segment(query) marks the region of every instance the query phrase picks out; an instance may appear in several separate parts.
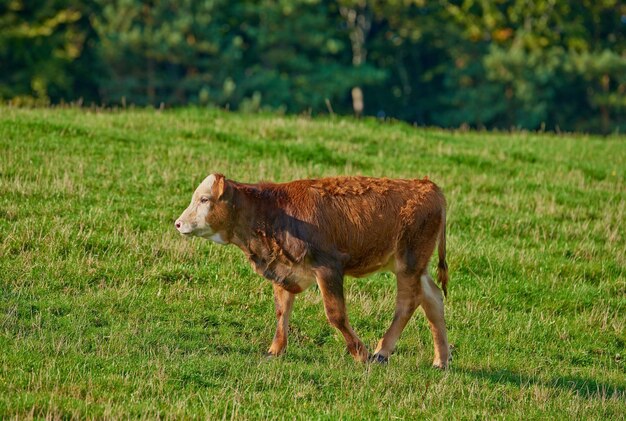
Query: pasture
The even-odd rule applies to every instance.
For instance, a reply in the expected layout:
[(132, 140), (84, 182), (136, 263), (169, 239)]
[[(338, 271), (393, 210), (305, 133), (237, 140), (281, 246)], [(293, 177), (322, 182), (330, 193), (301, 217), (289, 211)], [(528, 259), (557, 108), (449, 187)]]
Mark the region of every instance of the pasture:
[[(171, 111), (135, 110), (100, 112), (75, 109), (0, 109), (0, 418), (121, 418), (294, 419), (537, 418), (620, 419), (626, 412), (626, 138), (530, 133), (453, 132), (371, 120), (245, 115), (214, 110), (184, 109)], [(264, 357), (275, 328), (271, 285), (253, 272), (239, 249), (181, 237), (172, 226), (199, 182), (212, 171), (240, 181), (284, 180), (345, 174), (414, 178), (426, 175), (442, 187), (448, 199), (449, 298), (445, 301), (449, 338), (455, 350), (449, 371), (432, 370), (432, 339), (424, 316), (419, 309), (405, 330), (388, 365), (359, 365), (347, 354), (342, 336), (327, 323), (316, 286), (296, 297), (286, 355), (270, 361)], [(388, 273), (368, 278), (346, 280), (347, 303), (352, 325), (371, 352), (392, 319), (396, 280)]]

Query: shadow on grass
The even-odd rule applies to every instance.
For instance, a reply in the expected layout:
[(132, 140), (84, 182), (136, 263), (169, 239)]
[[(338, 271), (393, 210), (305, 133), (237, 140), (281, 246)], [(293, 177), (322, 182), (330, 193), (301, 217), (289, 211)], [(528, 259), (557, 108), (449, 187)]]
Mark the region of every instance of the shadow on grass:
[(460, 368), (457, 370), (475, 377), (486, 380), (492, 383), (509, 384), (519, 387), (527, 385), (537, 385), (572, 392), (587, 399), (605, 399), (613, 397), (620, 399), (626, 399), (626, 384), (611, 384), (603, 382), (599, 382), (595, 380), (578, 376), (561, 376), (546, 380), (535, 377), (522, 374), (505, 369), (495, 370), (476, 370)]

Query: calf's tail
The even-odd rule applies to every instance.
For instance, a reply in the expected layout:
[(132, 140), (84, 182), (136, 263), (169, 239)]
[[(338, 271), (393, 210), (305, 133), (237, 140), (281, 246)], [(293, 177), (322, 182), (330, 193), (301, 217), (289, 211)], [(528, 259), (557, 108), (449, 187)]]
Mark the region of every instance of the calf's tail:
[(445, 297), (447, 297), (447, 284), (449, 279), (448, 272), (448, 267), (446, 261), (446, 211), (444, 206), (442, 211), (441, 218), (441, 228), (439, 233), (438, 244), (438, 255), (439, 259), (437, 273), (438, 282), (440, 283)]

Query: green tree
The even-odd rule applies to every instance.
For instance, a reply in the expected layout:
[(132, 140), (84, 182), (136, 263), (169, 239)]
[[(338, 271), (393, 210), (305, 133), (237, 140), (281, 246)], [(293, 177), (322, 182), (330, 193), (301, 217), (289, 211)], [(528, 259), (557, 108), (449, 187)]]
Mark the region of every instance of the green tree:
[[(447, 14), (463, 29), (468, 44), (483, 45), (482, 59), (467, 67), (457, 66), (458, 75), (469, 73), (464, 89), (451, 97), (470, 94), (472, 90), (486, 94), (493, 107), (487, 114), (488, 120), (470, 120), (465, 122), (476, 125), (484, 124), (490, 127), (520, 127), (534, 129), (544, 126), (572, 130), (592, 130), (608, 132), (623, 127), (626, 115), (621, 93), (625, 90), (624, 77), (626, 43), (623, 18), (626, 8), (615, 0), (570, 2), (562, 0), (544, 0), (531, 2), (519, 0), (493, 2), (472, 0), (446, 3)], [(462, 108), (450, 106), (451, 125), (458, 124), (464, 113)], [(468, 98), (467, 105), (482, 104), (479, 100)]]
[(224, 0), (8, 0), (0, 5), (0, 98), (30, 98), (43, 103), (79, 99), (114, 104), (160, 105), (213, 104), (248, 110), (267, 108), (289, 112), (326, 112), (328, 100), (336, 112), (389, 116), (420, 124), (453, 127), (468, 125), (475, 127), (579, 130), (603, 132), (626, 129), (626, 5), (616, 0), (536, 0), (244, 0), (235, 2)]
[(81, 1), (63, 0), (37, 1), (11, 0), (0, 5), (0, 97), (7, 98), (23, 97), (36, 99), (41, 102), (54, 101), (84, 97), (91, 100), (97, 98), (97, 93), (89, 63), (94, 62), (90, 44), (93, 38), (88, 19), (91, 10)]
[(326, 98), (342, 107), (346, 93), (355, 81), (366, 82), (381, 76), (367, 68), (354, 68), (351, 64), (339, 14), (334, 3), (311, 0), (282, 1), (278, 3), (266, 1), (250, 1), (232, 2), (221, 0), (198, 2), (190, 0), (142, 2), (130, 0), (99, 1), (103, 12), (94, 22), (101, 41), (100, 50), (108, 68), (101, 82), (103, 98), (108, 102), (118, 103), (124, 98), (129, 102), (141, 104), (156, 104), (212, 103), (237, 107), (241, 104), (249, 108), (264, 106), (293, 112), (324, 109)]

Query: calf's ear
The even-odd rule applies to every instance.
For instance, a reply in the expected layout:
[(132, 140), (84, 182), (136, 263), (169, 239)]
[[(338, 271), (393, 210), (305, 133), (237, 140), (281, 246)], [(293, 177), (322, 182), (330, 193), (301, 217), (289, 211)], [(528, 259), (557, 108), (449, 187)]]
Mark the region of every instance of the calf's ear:
[(213, 186), (213, 192), (214, 197), (218, 200), (228, 200), (232, 193), (232, 186), (230, 186), (225, 177), (221, 174), (215, 174), (216, 180)]

